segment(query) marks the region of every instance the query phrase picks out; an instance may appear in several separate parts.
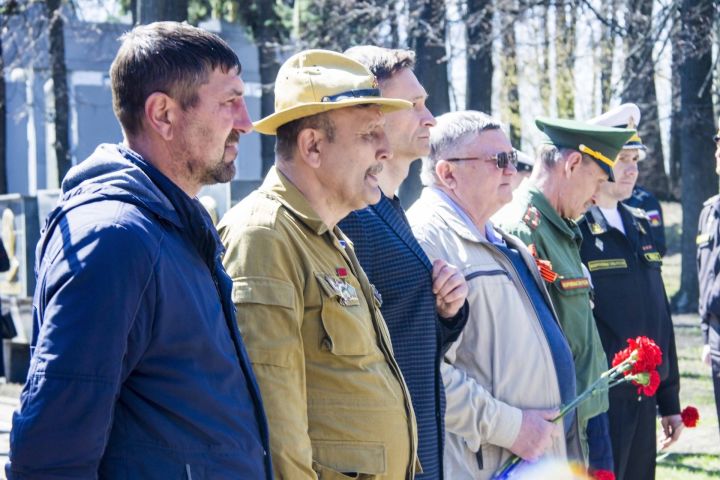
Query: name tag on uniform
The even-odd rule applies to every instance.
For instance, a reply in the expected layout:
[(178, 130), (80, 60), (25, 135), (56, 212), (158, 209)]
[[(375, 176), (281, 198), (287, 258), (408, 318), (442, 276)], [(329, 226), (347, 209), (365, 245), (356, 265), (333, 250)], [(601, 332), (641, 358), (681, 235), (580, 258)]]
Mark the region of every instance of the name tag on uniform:
[(579, 278), (575, 278), (561, 279), (559, 282), (562, 289), (567, 291), (568, 290), (586, 289), (590, 287), (590, 284), (588, 279), (584, 277)]
[(614, 259), (596, 260), (588, 262), (588, 268), (591, 272), (600, 270), (617, 269), (627, 269), (627, 264), (626, 260), (621, 258), (622, 259)]

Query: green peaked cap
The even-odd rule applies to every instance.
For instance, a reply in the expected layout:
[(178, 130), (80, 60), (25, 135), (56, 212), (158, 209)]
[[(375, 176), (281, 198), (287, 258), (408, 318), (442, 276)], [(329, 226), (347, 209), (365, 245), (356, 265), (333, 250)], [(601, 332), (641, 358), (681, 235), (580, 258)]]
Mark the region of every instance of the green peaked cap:
[(636, 129), (605, 127), (568, 119), (553, 119), (545, 117), (540, 117), (535, 120), (537, 126), (545, 135), (544, 143), (552, 144), (559, 148), (567, 148), (579, 151), (587, 154), (594, 159), (599, 166), (609, 175), (609, 180), (614, 181), (612, 169), (615, 159), (627, 141), (636, 133)]

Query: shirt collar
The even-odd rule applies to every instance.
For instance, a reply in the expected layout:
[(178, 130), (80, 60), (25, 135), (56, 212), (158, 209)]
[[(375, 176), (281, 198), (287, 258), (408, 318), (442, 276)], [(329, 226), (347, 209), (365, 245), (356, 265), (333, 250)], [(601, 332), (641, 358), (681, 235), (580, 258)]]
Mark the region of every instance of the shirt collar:
[(548, 221), (554, 225), (558, 230), (567, 236), (573, 239), (580, 233), (574, 220), (563, 219), (550, 203), (546, 196), (534, 185), (529, 186), (529, 192), (531, 204), (536, 207), (543, 217), (543, 219)]
[(266, 176), (264, 181), (259, 190), (276, 198), (281, 203), (298, 219), (319, 236), (329, 231), (328, 227), (314, 210), (300, 190), (279, 170), (274, 165)]
[(505, 246), (505, 243), (503, 239), (495, 233), (494, 226), (490, 220), (486, 221), (484, 228), (484, 236), (467, 214), (452, 198), (439, 188), (433, 186), (430, 187), (431, 191), (441, 198), (445, 203), (449, 205), (465, 226), (478, 240), (484, 237), (491, 243)]

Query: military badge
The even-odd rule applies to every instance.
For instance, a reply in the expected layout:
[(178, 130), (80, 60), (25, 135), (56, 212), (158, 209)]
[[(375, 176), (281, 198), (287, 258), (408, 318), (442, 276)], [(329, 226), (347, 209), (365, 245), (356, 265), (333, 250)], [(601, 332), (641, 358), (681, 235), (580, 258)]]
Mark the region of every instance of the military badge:
[(524, 223), (534, 230), (539, 226), (540, 222), (540, 214), (536, 207), (530, 205), (527, 210), (523, 218)]
[(383, 302), (382, 296), (380, 293), (376, 288), (374, 284), (371, 284), (373, 294), (377, 307), (379, 308), (382, 306)]
[(337, 301), (344, 306), (352, 306), (360, 304), (359, 298), (357, 294), (357, 290), (344, 278), (329, 274), (316, 274), (317, 277), (323, 289), (328, 296), (337, 298)]

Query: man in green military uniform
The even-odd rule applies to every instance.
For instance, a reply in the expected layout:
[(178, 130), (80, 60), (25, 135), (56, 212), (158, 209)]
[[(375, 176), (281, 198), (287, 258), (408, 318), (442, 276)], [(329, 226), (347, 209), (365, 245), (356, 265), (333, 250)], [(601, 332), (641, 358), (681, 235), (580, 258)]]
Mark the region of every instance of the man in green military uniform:
[[(594, 126), (571, 120), (540, 118), (535, 123), (545, 134), (545, 143), (541, 148), (530, 179), (514, 192), (514, 200), (494, 218), (500, 227), (519, 237), (535, 251), (538, 259), (551, 261), (553, 273), (547, 272), (548, 289), (575, 360), (578, 393), (584, 390), (608, 368), (604, 352), (593, 317), (590, 294), (591, 285), (580, 258), (579, 249), (582, 237), (575, 221), (590, 206), (593, 196), (601, 184), (612, 177), (613, 160), (624, 143), (634, 134), (634, 130)], [(612, 458), (607, 423), (608, 398), (606, 394), (592, 397), (578, 408), (578, 414), (585, 453), (589, 455), (591, 469), (612, 470)]]
[(289, 58), (279, 70), (275, 87), (275, 113), (254, 124), (260, 133), (277, 135), (276, 160), (262, 186), (228, 212), (218, 225), (221, 238), (227, 249), (223, 262), (233, 281), (233, 299), (240, 328), (259, 383), (270, 426), (270, 443), (275, 476), (279, 479), (318, 479), (352, 478), (412, 480), (415, 473), (417, 436), (415, 420), (406, 386), (392, 352), (388, 331), (379, 309), (381, 301), (358, 262), (352, 246), (335, 224), (350, 213), (380, 200), (377, 174), (392, 153), (385, 133), (383, 112), (411, 107), (411, 102), (381, 97), (374, 77), (363, 65), (343, 55), (321, 50), (308, 50)]

